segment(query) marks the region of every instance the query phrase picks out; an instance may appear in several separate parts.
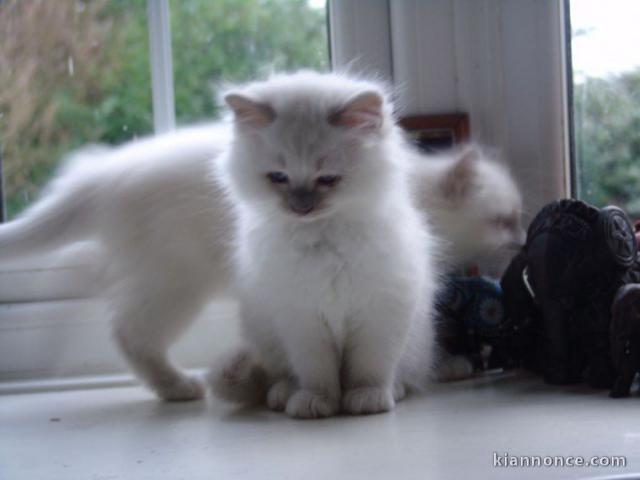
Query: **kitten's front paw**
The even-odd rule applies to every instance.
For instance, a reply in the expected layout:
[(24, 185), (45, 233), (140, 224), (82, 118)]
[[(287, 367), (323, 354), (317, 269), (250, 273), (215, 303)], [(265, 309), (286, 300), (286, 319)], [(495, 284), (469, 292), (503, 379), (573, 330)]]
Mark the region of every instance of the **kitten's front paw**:
[(376, 387), (363, 387), (347, 390), (344, 394), (342, 400), (342, 407), (345, 412), (356, 415), (388, 412), (394, 408), (395, 403), (391, 389)]
[(267, 405), (269, 409), (277, 411), (284, 411), (290, 398), (294, 392), (294, 387), (290, 380), (280, 380), (271, 386), (267, 395)]
[(338, 401), (327, 396), (308, 390), (298, 390), (288, 400), (286, 406), (286, 414), (292, 417), (302, 419), (313, 419), (329, 417), (335, 414), (338, 409)]
[(173, 382), (160, 385), (155, 385), (154, 389), (159, 396), (164, 400), (173, 402), (178, 401), (189, 401), (202, 399), (204, 397), (205, 389), (200, 379), (194, 377), (180, 376)]

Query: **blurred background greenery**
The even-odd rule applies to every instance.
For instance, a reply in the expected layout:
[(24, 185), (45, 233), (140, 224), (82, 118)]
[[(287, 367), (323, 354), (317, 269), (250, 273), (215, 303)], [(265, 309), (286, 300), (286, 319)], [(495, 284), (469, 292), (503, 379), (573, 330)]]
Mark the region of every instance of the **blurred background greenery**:
[[(7, 218), (12, 218), (32, 202), (66, 153), (87, 143), (115, 144), (153, 132), (152, 119), (146, 0), (0, 0), (0, 147), (2, 152)], [(327, 69), (329, 63), (326, 10), (321, 0), (170, 0), (176, 111), (178, 123), (185, 124), (220, 117), (217, 94), (225, 84), (264, 76), (271, 70), (291, 70), (299, 68)], [(640, 68), (615, 75), (593, 76), (584, 73), (574, 85), (574, 120), (577, 184), (580, 197), (599, 206), (615, 203), (640, 219)], [(574, 31), (574, 39), (591, 34), (587, 28)]]
[(635, 70), (601, 78), (588, 77), (574, 86), (574, 113), (577, 184), (579, 197), (597, 206), (618, 205), (627, 211), (632, 218), (640, 219), (640, 68)]
[[(32, 202), (66, 153), (87, 143), (115, 144), (153, 132), (146, 0), (0, 0), (0, 129), (7, 217), (12, 218)], [(270, 71), (292, 70), (304, 67), (321, 70), (329, 68), (326, 10), (303, 0), (170, 0), (176, 112), (178, 124), (218, 118), (220, 114), (216, 96), (225, 84), (264, 76)]]

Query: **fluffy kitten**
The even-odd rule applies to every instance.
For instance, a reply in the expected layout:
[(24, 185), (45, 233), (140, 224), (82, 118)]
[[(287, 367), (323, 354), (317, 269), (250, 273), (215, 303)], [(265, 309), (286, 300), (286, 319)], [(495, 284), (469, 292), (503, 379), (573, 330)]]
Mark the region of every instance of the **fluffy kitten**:
[(52, 184), (41, 200), (16, 220), (0, 226), (0, 261), (68, 245), (79, 240), (95, 240), (99, 245), (107, 273), (105, 294), (110, 305), (114, 336), (132, 368), (162, 398), (168, 400), (189, 400), (202, 397), (204, 391), (200, 381), (186, 376), (168, 361), (167, 349), (179, 334), (187, 327), (206, 301), (223, 291), (230, 283), (227, 266), (228, 244), (233, 223), (222, 187), (216, 179), (217, 169), (212, 157), (218, 158), (229, 137), (228, 127), (208, 125), (131, 143), (119, 148), (83, 151), (70, 161), (68, 166)]
[[(406, 156), (381, 93), (375, 86), (331, 76), (301, 74), (256, 85), (247, 91), (269, 100), (269, 106), (256, 104), (239, 95), (227, 97), (238, 120), (237, 136), (230, 154), (225, 154), (230, 135), (226, 125), (202, 126), (128, 144), (120, 148), (81, 152), (54, 181), (42, 199), (18, 219), (0, 227), (0, 261), (85, 240), (98, 241), (108, 267), (107, 297), (111, 308), (115, 339), (134, 370), (162, 399), (187, 400), (202, 397), (202, 383), (183, 374), (168, 361), (167, 349), (209, 298), (224, 292), (230, 283), (228, 261), (235, 216), (220, 178), (220, 162), (224, 161), (233, 192), (241, 201), (242, 223), (238, 240), (241, 294), (247, 325), (256, 322), (258, 330), (273, 322), (287, 322), (277, 335), (294, 335), (292, 341), (281, 340), (276, 353), (265, 366), (271, 380), (281, 380), (269, 397), (283, 405), (290, 389), (297, 389), (288, 411), (293, 415), (306, 417), (333, 413), (337, 409), (342, 385), (347, 388), (342, 399), (348, 412), (385, 411), (393, 406), (391, 388), (396, 380), (396, 399), (402, 395), (404, 382), (425, 383), (432, 343), (430, 309), (434, 278), (429, 266), (431, 240), (410, 200), (402, 160)], [(290, 346), (306, 340), (308, 349), (297, 349), (298, 356), (315, 356), (319, 361), (284, 360)], [(284, 170), (297, 184), (303, 179), (319, 183), (290, 189), (276, 172)], [(274, 341), (275, 328), (269, 328), (264, 341)], [(255, 303), (264, 303), (264, 323), (256, 319), (263, 312)], [(306, 315), (296, 323), (296, 308)], [(301, 379), (297, 385), (288, 381), (289, 375)]]
[[(436, 233), (440, 234), (444, 241), (443, 249), (446, 259), (446, 268), (450, 271), (459, 271), (471, 264), (479, 266), (482, 273), (499, 277), (513, 255), (513, 251), (524, 243), (526, 235), (521, 223), (522, 199), (517, 185), (505, 167), (488, 157), (476, 145), (467, 145), (459, 149), (433, 156), (421, 156), (414, 159), (414, 185), (420, 207), (428, 211)], [(458, 380), (472, 376), (473, 366), (466, 357), (441, 352), (435, 369), (435, 377), (441, 381)]]
[(240, 219), (235, 258), (237, 285), (246, 348), (235, 354), (211, 376), (216, 392), (228, 399), (247, 402), (266, 399), (268, 406), (298, 418), (326, 417), (341, 411), (353, 414), (374, 413), (391, 410), (407, 386), (417, 387), (425, 384), (433, 351), (432, 305), (436, 281), (433, 259), (433, 241), (411, 199), (406, 166), (407, 148), (391, 115), (391, 107), (378, 85), (334, 75), (320, 75), (306, 72), (254, 84), (225, 98), (235, 113), (235, 139), (225, 159), (225, 174)]
[[(166, 352), (170, 345), (189, 324), (204, 302), (227, 291), (231, 281), (228, 265), (231, 234), (235, 228), (231, 205), (219, 178), (219, 162), (231, 139), (231, 128), (221, 124), (186, 128), (170, 134), (136, 141), (114, 149), (86, 149), (75, 155), (37, 203), (18, 219), (0, 226), (0, 261), (67, 246), (81, 240), (94, 241), (100, 248), (100, 261), (107, 266), (106, 296), (111, 306), (115, 338), (135, 371), (161, 397), (168, 400), (186, 400), (202, 397), (203, 389), (198, 381), (185, 376), (169, 363)], [(417, 180), (411, 183), (423, 207), (460, 210), (460, 204), (475, 204), (472, 200), (450, 201), (446, 183), (460, 184), (462, 179), (475, 178), (474, 183), (496, 187), (490, 175), (486, 177), (481, 172), (492, 170), (480, 166), (486, 161), (479, 157), (473, 160), (474, 175), (466, 175), (453, 159), (427, 163), (423, 157), (417, 161), (411, 174)], [(447, 231), (448, 223), (461, 217), (435, 211), (435, 227), (447, 236), (455, 253), (457, 237), (465, 243), (467, 236), (477, 234), (474, 222), (459, 221), (459, 229)], [(235, 375), (240, 369), (260, 377), (262, 370), (253, 370), (248, 355), (238, 354), (230, 364)], [(341, 199), (343, 184), (323, 187)], [(489, 234), (488, 241), (479, 242), (478, 249), (494, 247)], [(479, 211), (490, 211), (489, 201), (478, 205)], [(263, 388), (263, 382), (249, 382), (245, 385)], [(476, 189), (462, 188), (461, 192), (471, 195)], [(371, 188), (379, 188), (375, 174)], [(483, 202), (485, 197), (474, 195), (475, 201)], [(393, 255), (385, 254), (380, 257), (393, 259)], [(415, 372), (424, 376), (423, 368)]]
[(485, 155), (477, 146), (467, 145), (460, 149), (438, 155), (414, 157), (414, 187), (420, 207), (429, 213), (435, 232), (446, 241), (445, 252), (450, 270), (460, 270), (469, 264), (479, 265), (483, 273), (499, 276), (516, 249), (523, 244), (526, 235), (521, 223), (522, 199), (517, 185), (505, 167)]

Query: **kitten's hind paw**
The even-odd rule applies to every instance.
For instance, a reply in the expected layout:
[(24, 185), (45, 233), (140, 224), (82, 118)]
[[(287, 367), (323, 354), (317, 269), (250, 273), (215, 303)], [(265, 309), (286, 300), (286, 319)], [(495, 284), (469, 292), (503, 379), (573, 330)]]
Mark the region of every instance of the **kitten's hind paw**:
[(303, 419), (313, 419), (329, 417), (337, 413), (339, 401), (333, 399), (326, 395), (322, 395), (318, 393), (308, 390), (298, 390), (288, 400), (286, 406), (286, 414), (294, 418)]
[(205, 391), (204, 387), (200, 379), (193, 377), (181, 376), (176, 378), (173, 382), (160, 385), (154, 385), (153, 387), (156, 392), (163, 400), (172, 402), (189, 401), (202, 399), (204, 397)]
[(280, 380), (271, 386), (267, 395), (267, 405), (269, 409), (277, 411), (284, 411), (287, 405), (288, 401), (295, 391), (294, 386), (290, 380)]
[(214, 394), (223, 399), (232, 402), (246, 404), (256, 404), (264, 402), (265, 397), (267, 377), (266, 373), (248, 350), (239, 350), (220, 359), (207, 375), (207, 380)]
[(342, 400), (342, 408), (347, 413), (357, 415), (387, 412), (393, 409), (395, 405), (392, 390), (378, 387), (363, 387), (347, 390), (344, 394)]

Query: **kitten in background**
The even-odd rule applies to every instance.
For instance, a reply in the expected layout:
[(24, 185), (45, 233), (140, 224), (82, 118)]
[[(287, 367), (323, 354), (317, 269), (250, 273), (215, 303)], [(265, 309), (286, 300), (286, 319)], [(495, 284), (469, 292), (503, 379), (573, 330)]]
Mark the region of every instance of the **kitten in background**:
[(483, 274), (499, 277), (516, 250), (524, 243), (526, 235), (522, 225), (522, 198), (519, 188), (505, 166), (488, 156), (477, 145), (466, 145), (461, 148), (435, 155), (421, 155), (414, 157), (414, 188), (420, 208), (428, 212), (436, 234), (445, 240), (444, 250), (448, 271), (464, 271), (468, 265), (478, 265)]
[[(467, 145), (438, 155), (414, 157), (414, 187), (420, 207), (429, 212), (435, 233), (440, 235), (445, 243), (443, 249), (446, 264), (444, 269), (450, 272), (463, 272), (471, 265), (477, 266), (483, 274), (499, 278), (515, 252), (524, 242), (526, 235), (521, 223), (522, 209), (522, 197), (515, 181), (505, 167), (487, 155), (477, 145)], [(473, 373), (473, 365), (465, 356), (449, 354), (443, 351), (439, 356), (435, 371), (436, 378), (441, 381), (457, 380), (470, 377)]]

